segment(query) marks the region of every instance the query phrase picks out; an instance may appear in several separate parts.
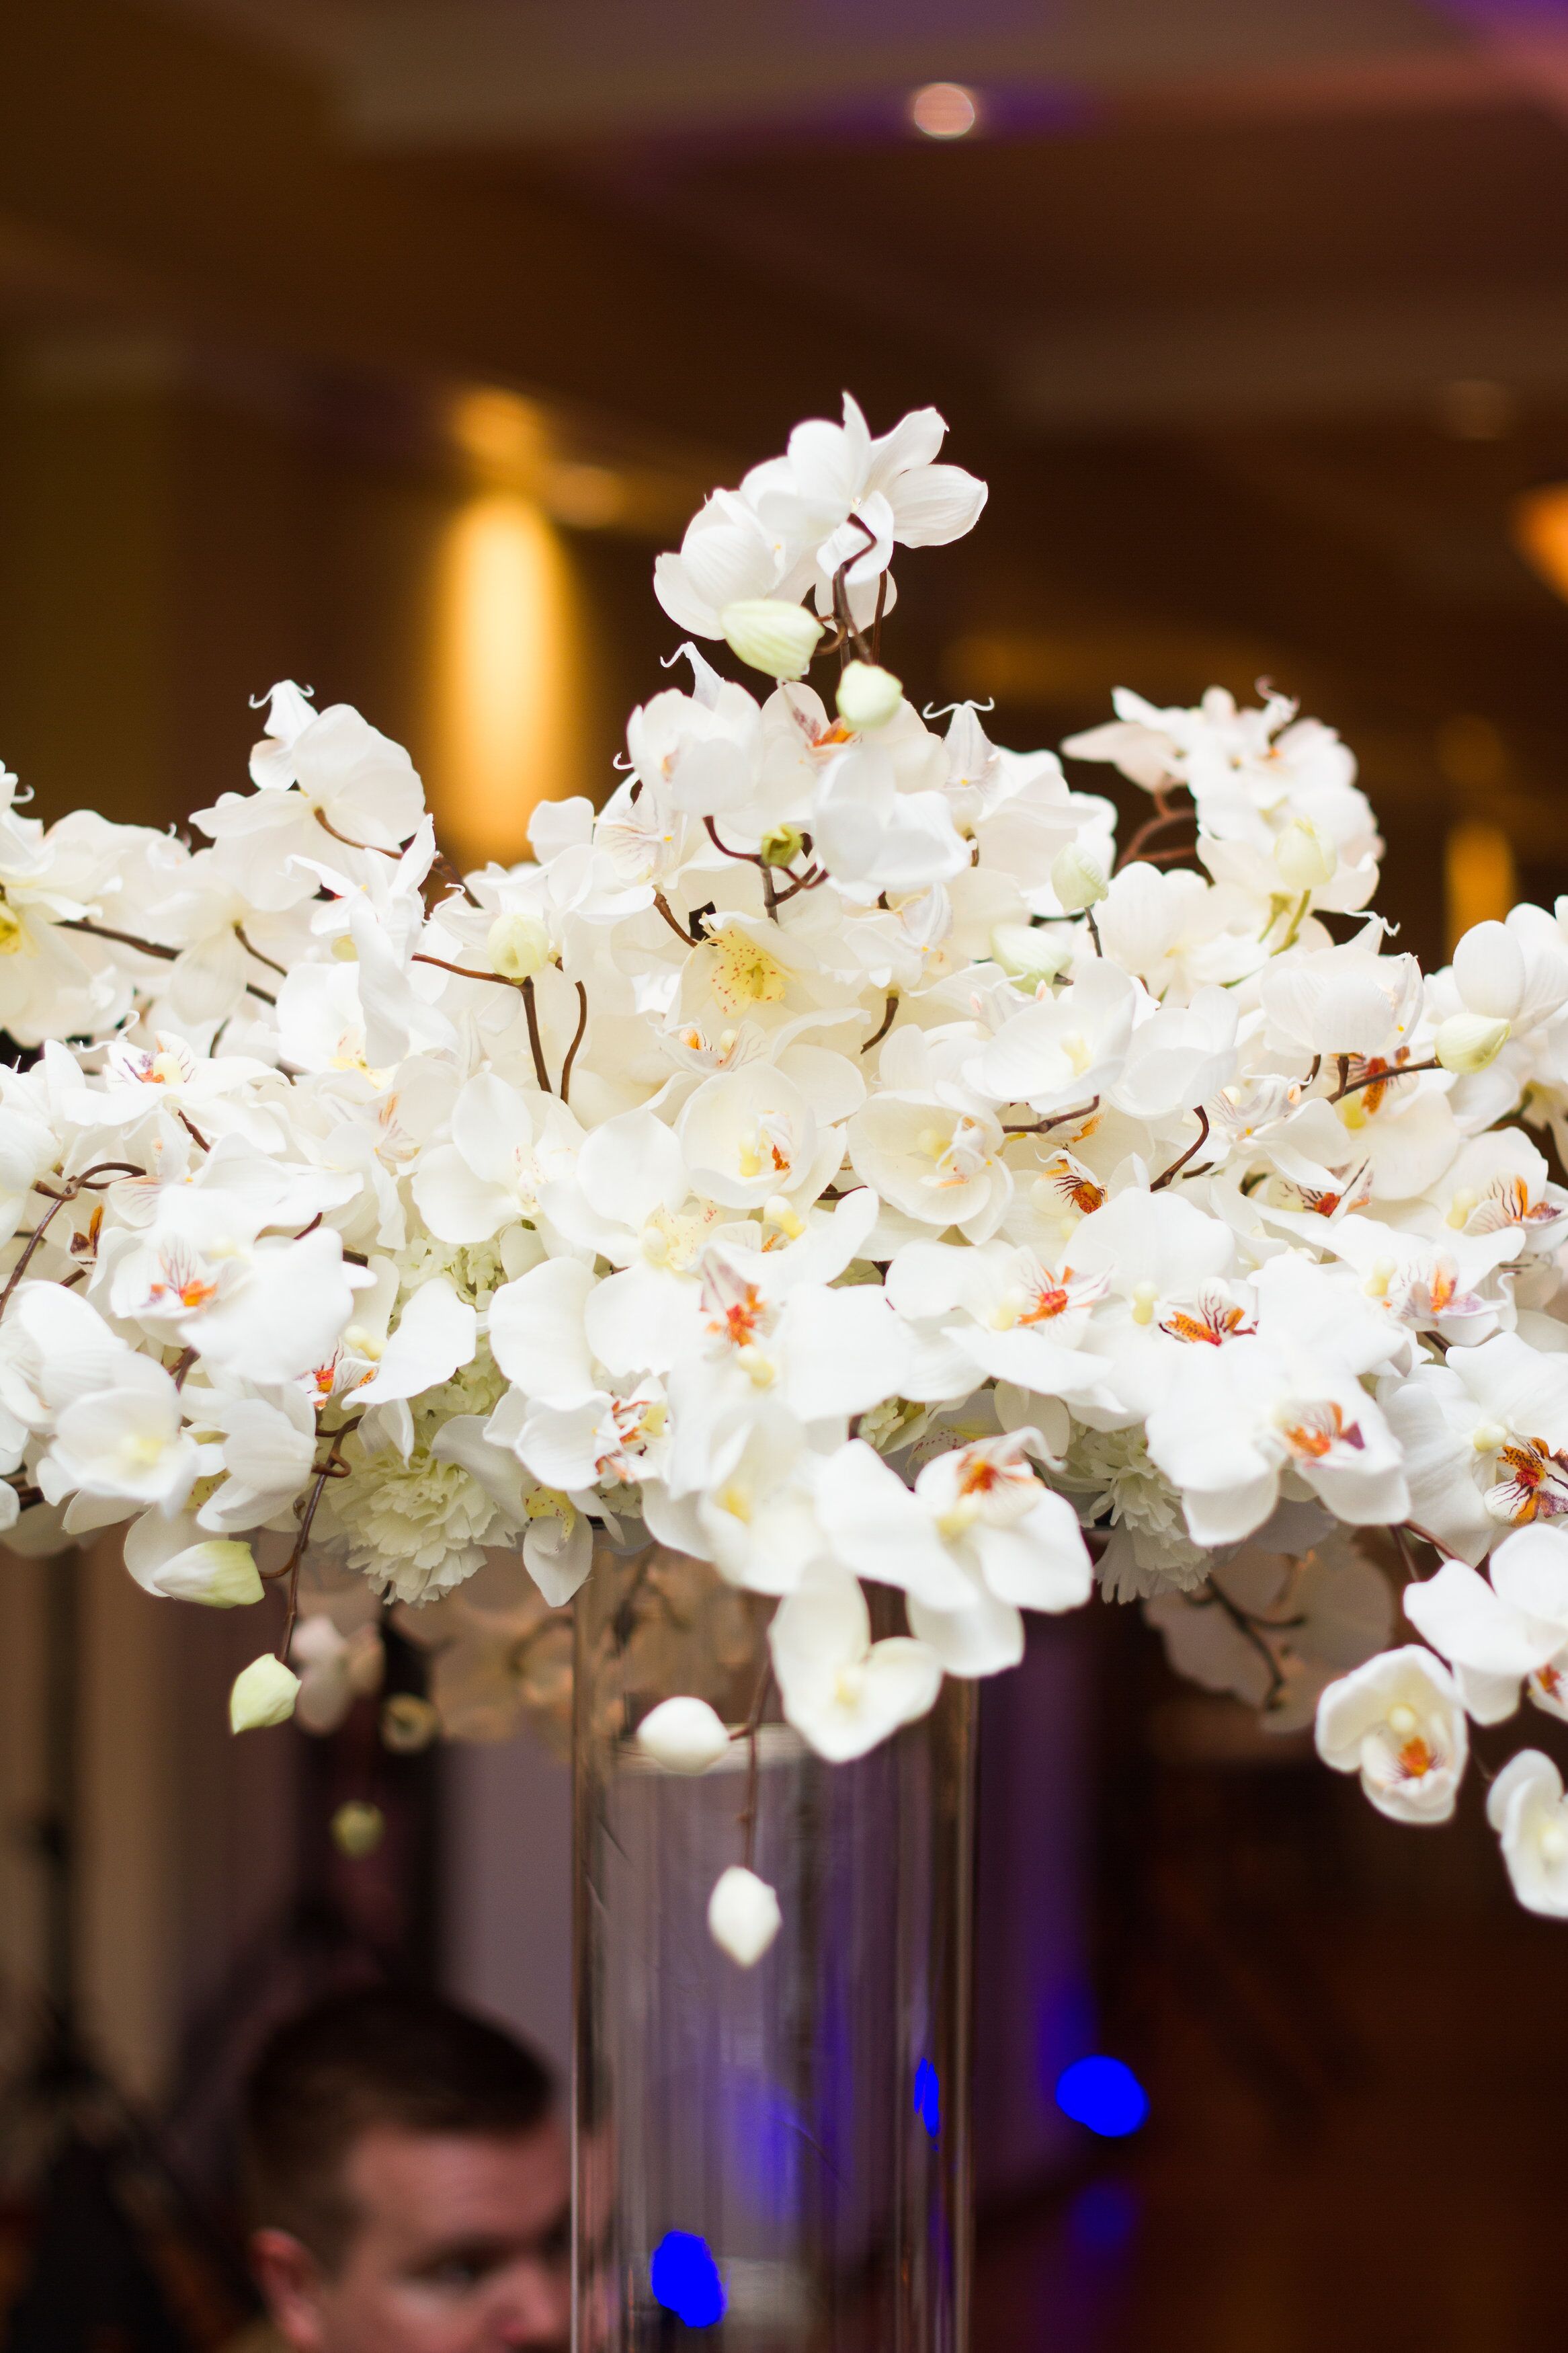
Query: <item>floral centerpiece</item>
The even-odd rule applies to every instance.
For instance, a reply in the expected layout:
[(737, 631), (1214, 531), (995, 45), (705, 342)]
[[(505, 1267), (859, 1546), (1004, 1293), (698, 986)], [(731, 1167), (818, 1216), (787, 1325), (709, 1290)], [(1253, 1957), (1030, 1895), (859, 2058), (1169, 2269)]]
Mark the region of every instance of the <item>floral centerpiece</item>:
[[(1130, 779), (1149, 807), (1118, 856), (1112, 803), (1069, 785), (1056, 754), (1000, 749), (966, 702), (937, 728), (885, 664), (896, 552), (951, 542), (981, 515), (984, 486), (937, 459), (944, 427), (928, 409), (875, 440), (849, 401), (702, 511), (654, 580), (689, 674), (634, 712), (615, 790), (536, 808), (531, 862), (459, 874), (440, 853), (410, 759), (353, 710), (276, 686), (245, 790), (193, 813), (190, 839), (78, 813), (45, 829), (6, 776), (0, 828), (0, 1018), (16, 1050), (0, 1078), (0, 1427), (8, 1543), (40, 1552), (121, 1525), (129, 1573), (152, 1592), (227, 1608), (281, 1592), (279, 1623), (231, 1695), (235, 1729), (332, 1715), (374, 1679), (375, 1616), (394, 1603), (436, 1650), (435, 1709), (402, 1702), (391, 1735), (504, 1730), (521, 1695), (553, 1705), (564, 1669), (550, 1633), (595, 1556), (655, 1541), (775, 1607), (767, 1637), (784, 1718), (821, 1757), (856, 1758), (932, 1707), (944, 1678), (988, 1676), (1020, 1659), (1023, 1617), (1106, 1597), (1142, 1603), (1180, 1668), (1317, 1741), (1386, 1814), (1434, 1823), (1454, 1810), (1471, 1722), (1568, 1710), (1568, 1324), (1559, 1257), (1568, 1210), (1538, 1141), (1568, 1124), (1568, 906), (1479, 924), (1429, 978), (1371, 910), (1381, 844), (1345, 745), (1280, 697), (1161, 711), (1121, 691), (1115, 719), (1063, 746)], [(1523, 1902), (1568, 1913), (1568, 1814), (1556, 1766), (1527, 1746), (1492, 1783), (1488, 1807)], [(707, 1700), (679, 1685), (642, 1726), (649, 1757), (697, 1771), (733, 1737)], [(714, 1936), (753, 1961), (777, 1926), (772, 1889), (740, 1868), (714, 1893)], [(1395, 1588), (1355, 1545), (1357, 1529), (1391, 1529), (1409, 1582)], [(865, 1590), (900, 1598), (876, 1641)]]

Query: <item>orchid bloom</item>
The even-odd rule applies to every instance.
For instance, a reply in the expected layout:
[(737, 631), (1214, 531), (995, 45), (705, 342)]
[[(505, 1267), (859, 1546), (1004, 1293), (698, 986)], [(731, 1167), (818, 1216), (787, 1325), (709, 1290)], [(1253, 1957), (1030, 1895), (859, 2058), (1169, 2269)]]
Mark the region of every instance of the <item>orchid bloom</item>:
[[(264, 1652), (235, 1683), (235, 1727), (333, 1723), (375, 1675), (383, 1609), (429, 1654), (430, 1702), (401, 1693), (385, 1736), (500, 1737), (526, 1715), (561, 1738), (571, 1672), (563, 1604), (617, 1555), (643, 1551), (702, 1593), (642, 1747), (650, 1767), (721, 1763), (735, 1660), (702, 1662), (703, 1629), (763, 1621), (791, 1738), (850, 1759), (934, 1705), (941, 1684), (1016, 1663), (1028, 1610), (1137, 1599), (1179, 1667), (1282, 1729), (1316, 1718), (1321, 1752), (1392, 1816), (1429, 1823), (1452, 1811), (1471, 1718), (1568, 1708), (1568, 1200), (1531, 1129), (1568, 1153), (1568, 899), (1473, 927), (1445, 970), (1425, 973), (1372, 907), (1382, 846), (1348, 746), (1275, 691), (1164, 709), (1118, 688), (1111, 720), (1061, 747), (1152, 797), (1131, 829), (1051, 751), (994, 743), (974, 700), (936, 712), (897, 648), (892, 562), (973, 526), (985, 487), (942, 458), (943, 419), (921, 408), (879, 437), (850, 399), (702, 504), (654, 584), (683, 641), (630, 719), (613, 790), (537, 804), (524, 858), (462, 873), (441, 850), (413, 762), (354, 710), (278, 683), (245, 779), (194, 816), (200, 843), (79, 811), (46, 827), (0, 770), (0, 1024), (23, 1050), (0, 1070), (0, 1528), (30, 1555), (120, 1526), (128, 1572), (151, 1594), (235, 1608), (283, 1583), (294, 1663)], [(1553, 1770), (1530, 1750), (1494, 1784), (1490, 1810), (1521, 1901), (1562, 1911), (1563, 1798)], [(777, 1894), (739, 1862), (713, 1890), (713, 1933), (749, 1966), (780, 1930)], [(1393, 1649), (1394, 1588), (1350, 1530), (1398, 1530), (1415, 1644)]]

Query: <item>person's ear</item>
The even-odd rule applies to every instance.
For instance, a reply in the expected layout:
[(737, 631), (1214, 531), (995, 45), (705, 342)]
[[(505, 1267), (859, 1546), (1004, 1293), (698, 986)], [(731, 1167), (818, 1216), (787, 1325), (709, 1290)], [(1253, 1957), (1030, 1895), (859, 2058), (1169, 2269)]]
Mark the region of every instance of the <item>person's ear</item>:
[(265, 2299), (272, 2320), (295, 2353), (321, 2353), (324, 2343), (321, 2266), (307, 2247), (290, 2233), (272, 2227), (253, 2232), (249, 2243), (251, 2269)]

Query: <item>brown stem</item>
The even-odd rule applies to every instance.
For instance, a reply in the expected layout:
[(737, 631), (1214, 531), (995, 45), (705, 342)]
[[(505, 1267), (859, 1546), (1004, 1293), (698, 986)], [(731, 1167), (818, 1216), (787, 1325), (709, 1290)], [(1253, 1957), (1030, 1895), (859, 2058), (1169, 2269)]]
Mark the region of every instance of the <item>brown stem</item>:
[[(434, 851), (431, 871), (439, 869), (470, 905), (479, 909), (481, 903), (469, 888), (450, 857), (437, 847)], [(318, 808), (315, 812), (316, 820), (330, 836), (343, 846), (370, 854), (378, 854), (398, 861), (404, 853), (402, 849), (387, 849), (380, 846), (358, 843), (338, 831)]]
[(1159, 1190), (1169, 1185), (1181, 1170), (1194, 1155), (1207, 1138), (1210, 1127), (1206, 1113), (1202, 1105), (1194, 1106), (1194, 1113), (1199, 1123), (1200, 1133), (1191, 1144), (1151, 1185), (1151, 1192)]
[[(459, 965), (423, 953), (416, 953), (411, 961), (433, 965), (458, 976), (478, 981), (489, 981), (521, 991), (523, 997), (531, 1053), (538, 1083), (543, 1092), (552, 1092), (544, 1059), (539, 1027), (533, 976), (519, 980)], [(575, 985), (583, 1000), (583, 1016), (563, 1067), (563, 1083), (569, 1082), (570, 1071), (586, 1021), (586, 1001), (581, 982)]]
[(289, 1650), (297, 1618), (299, 1574), (309, 1543), (312, 1523), (329, 1476), (332, 1474), (344, 1432), (340, 1430), (333, 1438), (327, 1463), (319, 1470), (303, 1514), (299, 1534), (284, 1570), (273, 1574), (288, 1577), (288, 1590), (285, 1620), (281, 1641), (276, 1655), (287, 1666)]
[(1258, 1652), (1269, 1673), (1269, 1684), (1262, 1704), (1264, 1712), (1275, 1705), (1283, 1688), (1284, 1680), (1278, 1661), (1259, 1630), (1259, 1625), (1211, 1580), (1207, 1592), (1198, 1606), (1217, 1606), (1243, 1638)]
[(470, 889), (451, 858), (444, 851), (437, 848), (433, 862), (433, 870), (438, 868), (462, 894), (468, 905), (478, 908), (482, 904)]
[(103, 1190), (90, 1182), (94, 1177), (117, 1171), (141, 1177), (145, 1173), (138, 1165), (113, 1162), (97, 1164), (84, 1173), (68, 1180), (60, 1191), (51, 1195), (49, 1207), (32, 1232), (0, 1295), (0, 1317), (46, 1236), (47, 1228), (60, 1208), (77, 1198), (83, 1190)]
[(748, 1762), (745, 1802), (738, 1821), (742, 1832), (742, 1859), (746, 1869), (753, 1868), (759, 1792), (759, 1730), (773, 1677), (771, 1654), (764, 1659), (742, 1736), (748, 1743)]
[[(71, 930), (124, 946), (153, 958), (167, 962), (176, 961), (183, 951), (83, 919), (61, 919), (58, 927)], [(250, 983), (245, 983), (246, 991), (269, 1006), (276, 1006), (276, 997)]]
[(1084, 908), (1084, 916), (1094, 947), (1097, 957), (1103, 955), (1099, 931), (1091, 908)]
[(654, 904), (659, 914), (686, 947), (700, 944), (698, 936), (690, 932), (679, 923), (663, 894), (656, 891), (654, 894)]
[(885, 1015), (879, 1026), (873, 1035), (866, 1040), (859, 1050), (862, 1057), (873, 1050), (886, 1036), (893, 1024), (900, 1000), (897, 991), (889, 991), (887, 997)]
[(531, 1049), (538, 1083), (542, 1091), (547, 1094), (552, 1092), (544, 1058), (539, 1027), (533, 978), (530, 975), (521, 984)]
[(175, 961), (182, 951), (84, 919), (61, 919), (59, 926), (117, 944), (154, 958), (169, 962)]
[[(1116, 872), (1136, 860), (1146, 843), (1172, 825), (1194, 816), (1195, 812), (1190, 807), (1171, 807), (1167, 789), (1163, 787), (1154, 794), (1155, 814), (1138, 828), (1118, 860)], [(1179, 785), (1175, 789), (1186, 789)]]
[(1389, 1528), (1408, 1584), (1421, 1581), (1420, 1569), (1412, 1554), (1405, 1528), (1396, 1525)]
[[(868, 662), (875, 661), (875, 656), (853, 618), (849, 608), (847, 580), (847, 572), (867, 549), (855, 552), (839, 565), (834, 574), (832, 587), (834, 611), (844, 635), (852, 640), (859, 658)], [(858, 515), (851, 513), (847, 520), (864, 534), (867, 547), (875, 547), (877, 534)]]
[(1458, 1557), (1443, 1541), (1413, 1520), (1408, 1520), (1402, 1525), (1432, 1547), (1444, 1561)]
[(202, 1151), (210, 1153), (211, 1145), (183, 1109), (176, 1109), (176, 1117)]
[(429, 965), (460, 976), (478, 981), (484, 981), (513, 988), (521, 988), (524, 984), (509, 976), (458, 965), (423, 952), (416, 952), (410, 961)]
[(235, 934), (247, 954), (281, 977), (288, 977), (288, 968), (255, 948), (247, 934), (242, 924), (237, 922), (233, 927)]
[(24, 1275), (29, 1263), (45, 1238), (48, 1226), (60, 1208), (68, 1201), (75, 1198), (79, 1187), (73, 1179), (73, 1187), (61, 1193), (52, 1203), (31, 1234), (0, 1295), (0, 1316), (4, 1315), (6, 1305)]
[(581, 1009), (577, 1029), (563, 1063), (560, 1081), (560, 1097), (563, 1103), (568, 1103), (571, 1080), (576, 1056), (584, 1036), (588, 1020), (588, 1001), (585, 988), (582, 981), (574, 983), (579, 997)]
[(757, 854), (743, 852), (731, 849), (720, 839), (714, 820), (710, 816), (704, 816), (703, 822), (706, 831), (716, 849), (724, 856), (738, 862), (748, 862), (757, 867), (762, 876), (766, 911), (772, 917), (779, 902), (773, 870), (768, 861)]
[[(1330, 1103), (1336, 1103), (1355, 1092), (1373, 1085), (1389, 1085), (1399, 1080), (1420, 1073), (1439, 1069), (1441, 1065), (1436, 1057), (1423, 1062), (1371, 1071), (1353, 1081), (1344, 1078), (1337, 1091), (1326, 1099)], [(1348, 1057), (1340, 1057), (1342, 1071), (1348, 1063)]]
[(739, 862), (748, 862), (765, 870), (766, 862), (760, 855), (733, 849), (721, 840), (712, 816), (703, 816), (703, 826), (714, 846), (724, 856)]
[(341, 833), (325, 817), (319, 807), (314, 812), (317, 823), (335, 840), (343, 846), (368, 854), (380, 854), (397, 862), (403, 854), (400, 849), (387, 849), (378, 845), (369, 845), (357, 842)]
[(1091, 1115), (1099, 1107), (1100, 1098), (1098, 1093), (1088, 1104), (1064, 1113), (1026, 1124), (1004, 1124), (1002, 1133), (1005, 1135), (1041, 1134)]
[(793, 879), (789, 888), (776, 895), (773, 904), (773, 912), (798, 892), (817, 887), (826, 879), (825, 871), (813, 866), (803, 875)]

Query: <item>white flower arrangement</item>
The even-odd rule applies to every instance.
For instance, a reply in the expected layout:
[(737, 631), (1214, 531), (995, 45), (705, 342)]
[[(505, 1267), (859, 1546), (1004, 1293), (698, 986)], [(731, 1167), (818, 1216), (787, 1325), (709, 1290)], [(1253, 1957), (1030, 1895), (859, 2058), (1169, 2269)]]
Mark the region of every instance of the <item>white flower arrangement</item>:
[[(852, 1758), (931, 1707), (944, 1676), (980, 1677), (1018, 1661), (1026, 1611), (1140, 1598), (1182, 1670), (1300, 1727), (1389, 1815), (1430, 1823), (1452, 1812), (1474, 1721), (1568, 1712), (1568, 1205), (1529, 1128), (1568, 1145), (1568, 900), (1479, 925), (1429, 979), (1370, 910), (1381, 846), (1348, 749), (1281, 697), (1162, 711), (1119, 691), (1115, 720), (1063, 747), (1130, 778), (1151, 807), (1118, 859), (1112, 804), (1070, 787), (1056, 754), (997, 748), (967, 702), (938, 734), (880, 660), (894, 550), (952, 541), (977, 520), (984, 487), (938, 459), (943, 422), (924, 410), (877, 442), (850, 401), (700, 512), (654, 582), (671, 618), (774, 681), (763, 700), (684, 644), (690, 676), (632, 713), (626, 772), (601, 811), (582, 798), (536, 809), (532, 862), (460, 874), (440, 855), (409, 758), (351, 709), (276, 686), (247, 791), (194, 814), (200, 845), (79, 812), (45, 830), (5, 776), (0, 819), (0, 1020), (21, 1052), (0, 1074), (0, 1430), (7, 1541), (40, 1552), (122, 1524), (127, 1568), (150, 1591), (228, 1608), (285, 1591), (283, 1636), (235, 1685), (236, 1729), (301, 1715), (321, 1728), (375, 1683), (378, 1595), (436, 1650), (435, 1704), (399, 1700), (388, 1737), (507, 1729), (529, 1671), (557, 1710), (565, 1666), (551, 1614), (589, 1573), (595, 1543), (658, 1542), (779, 1603), (771, 1649), (785, 1715), (824, 1757)], [(1568, 1835), (1557, 1767), (1526, 1750), (1493, 1785), (1490, 1812), (1522, 1902), (1568, 1913)], [(677, 1690), (645, 1727), (644, 1751), (695, 1771), (724, 1746), (713, 1711)], [(733, 1875), (714, 1893), (714, 1932), (753, 1959), (777, 1925), (771, 1893)], [(1343, 1531), (1394, 1530), (1417, 1642), (1393, 1648), (1394, 1591)], [(874, 1641), (860, 1579), (901, 1591), (906, 1631)]]

